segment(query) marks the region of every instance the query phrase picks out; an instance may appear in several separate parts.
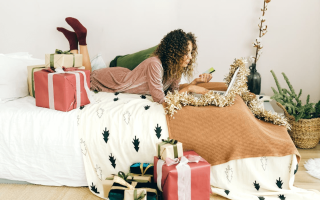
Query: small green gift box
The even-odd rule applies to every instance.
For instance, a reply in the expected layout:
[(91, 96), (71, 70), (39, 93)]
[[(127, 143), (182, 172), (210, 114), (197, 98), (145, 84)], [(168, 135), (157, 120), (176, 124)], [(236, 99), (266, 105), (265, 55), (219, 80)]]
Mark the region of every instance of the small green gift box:
[(46, 54), (45, 57), (45, 67), (48, 68), (59, 68), (66, 67), (64, 68), (77, 67), (81, 67), (82, 65), (82, 54), (74, 54), (69, 51), (63, 51), (56, 49), (55, 53), (53, 54)]
[(157, 148), (158, 158), (165, 160), (168, 156), (168, 158), (173, 159), (178, 158), (183, 156), (183, 150), (182, 143), (181, 143), (176, 140), (168, 138), (167, 140), (162, 139), (162, 142), (158, 143), (157, 144)]

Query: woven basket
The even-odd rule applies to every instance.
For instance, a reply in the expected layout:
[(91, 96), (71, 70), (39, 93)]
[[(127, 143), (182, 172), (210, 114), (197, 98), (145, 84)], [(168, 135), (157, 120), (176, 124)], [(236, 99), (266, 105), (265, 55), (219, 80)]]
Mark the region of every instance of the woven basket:
[(296, 146), (296, 147), (306, 149), (310, 149), (316, 147), (320, 140), (320, 118), (306, 119), (300, 119), (297, 121), (295, 121), (295, 117), (291, 115), (289, 115), (285, 108), (279, 103), (277, 101), (277, 104), (280, 108), (284, 110), (284, 113), (288, 121), (288, 122), (291, 126), (291, 130), (288, 131), (291, 138)]

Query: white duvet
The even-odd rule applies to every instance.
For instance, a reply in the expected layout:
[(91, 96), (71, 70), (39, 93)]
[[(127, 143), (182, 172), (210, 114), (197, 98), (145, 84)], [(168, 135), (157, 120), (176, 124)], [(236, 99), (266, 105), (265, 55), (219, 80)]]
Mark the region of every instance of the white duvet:
[(24, 181), (36, 184), (59, 186), (61, 185), (74, 186), (86, 186), (87, 184), (79, 141), (79, 137), (77, 131), (77, 113), (79, 109), (68, 112), (67, 113), (38, 107), (35, 106), (35, 99), (31, 96), (26, 97), (0, 104), (0, 178), (13, 180)]

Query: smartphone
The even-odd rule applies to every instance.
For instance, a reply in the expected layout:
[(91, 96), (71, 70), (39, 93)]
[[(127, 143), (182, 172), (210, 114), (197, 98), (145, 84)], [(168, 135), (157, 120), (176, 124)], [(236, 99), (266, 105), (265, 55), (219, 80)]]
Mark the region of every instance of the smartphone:
[(207, 70), (204, 72), (202, 73), (205, 74), (210, 74), (216, 71), (215, 70), (212, 66), (211, 68)]

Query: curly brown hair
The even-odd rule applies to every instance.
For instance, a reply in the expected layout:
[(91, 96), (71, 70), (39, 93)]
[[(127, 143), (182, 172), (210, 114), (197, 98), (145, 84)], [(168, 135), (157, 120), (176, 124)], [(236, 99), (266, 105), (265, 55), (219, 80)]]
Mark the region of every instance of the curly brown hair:
[[(164, 72), (163, 81), (164, 82), (170, 79), (180, 79), (183, 74), (189, 81), (193, 76), (193, 74), (196, 63), (196, 58), (198, 53), (197, 49), (196, 38), (193, 33), (186, 33), (180, 29), (172, 31), (165, 36), (161, 41), (157, 48), (150, 56), (150, 57), (154, 56), (158, 56), (161, 61)], [(184, 56), (188, 54), (188, 41), (192, 42), (192, 50), (191, 54), (192, 58), (189, 63), (187, 67), (181, 66), (181, 62), (184, 60)]]

